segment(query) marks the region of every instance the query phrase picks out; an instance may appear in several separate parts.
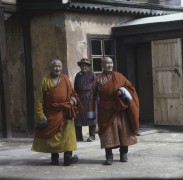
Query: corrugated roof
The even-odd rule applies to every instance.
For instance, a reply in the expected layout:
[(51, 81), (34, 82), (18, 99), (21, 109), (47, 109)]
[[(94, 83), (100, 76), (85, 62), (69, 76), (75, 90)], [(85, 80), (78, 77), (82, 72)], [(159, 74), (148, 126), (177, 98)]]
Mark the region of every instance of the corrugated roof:
[(176, 31), (183, 30), (183, 13), (177, 13), (175, 14), (167, 15), (152, 17), (141, 18), (139, 19), (133, 20), (129, 22), (117, 25), (117, 26), (112, 27), (112, 29), (113, 35), (118, 36), (128, 36), (135, 35), (152, 33), (165, 32), (171, 32)]
[[(73, 2), (71, 1), (68, 8), (71, 10), (84, 11), (93, 11), (111, 13), (117, 14), (121, 13), (134, 14), (145, 16), (157, 16), (170, 14), (178, 12), (176, 8), (172, 8), (171, 10), (170, 6), (167, 10), (167, 8), (161, 8), (157, 9), (148, 5), (146, 9), (144, 3), (143, 6), (138, 5), (133, 3), (133, 4), (122, 3), (122, 1), (120, 4), (112, 3), (112, 2), (104, 4), (100, 3), (91, 3), (93, 2), (89, 3)], [(178, 8), (178, 11), (180, 11), (180, 8)], [(182, 11), (183, 13), (183, 8)]]
[(179, 12), (183, 12), (183, 8), (182, 7), (162, 5), (149, 3), (145, 3), (135, 2), (120, 0), (70, 0), (65, 4), (63, 4), (61, 0), (19, 0), (19, 8), (25, 11), (38, 11), (36, 12), (47, 10), (47, 11), (58, 10), (78, 11), (89, 12), (109, 13), (114, 14), (131, 14), (143, 17), (146, 16), (158, 16), (176, 13)]
[(121, 25), (118, 25), (122, 27), (127, 26), (133, 26), (147, 24), (161, 23), (178, 21), (183, 21), (183, 13), (174, 13), (176, 14), (166, 15), (155, 17), (148, 17), (142, 18), (135, 20), (132, 21)]

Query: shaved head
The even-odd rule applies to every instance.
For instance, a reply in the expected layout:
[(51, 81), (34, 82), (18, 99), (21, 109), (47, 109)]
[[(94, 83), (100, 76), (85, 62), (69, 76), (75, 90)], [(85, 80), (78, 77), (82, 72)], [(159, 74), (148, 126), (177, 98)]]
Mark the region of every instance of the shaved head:
[(49, 63), (49, 67), (53, 67), (54, 65), (58, 63), (62, 64), (61, 60), (57, 59), (52, 59)]

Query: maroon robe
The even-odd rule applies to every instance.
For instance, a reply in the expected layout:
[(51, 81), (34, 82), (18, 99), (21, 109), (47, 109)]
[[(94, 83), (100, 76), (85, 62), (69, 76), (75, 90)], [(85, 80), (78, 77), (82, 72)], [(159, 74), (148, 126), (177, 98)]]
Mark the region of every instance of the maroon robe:
[[(104, 74), (98, 76), (93, 86), (92, 91), (89, 102), (89, 111), (94, 111), (93, 106), (95, 96), (97, 95), (99, 96), (98, 113), (98, 118), (99, 134), (101, 141), (102, 147), (107, 147), (123, 145), (127, 146), (133, 144), (137, 142), (136, 136), (139, 126), (139, 103), (137, 94), (133, 85), (121, 74), (117, 72), (113, 71), (109, 76), (106, 82), (104, 82)], [(118, 97), (116, 91), (121, 87), (125, 87), (131, 94), (133, 99), (129, 103), (124, 101), (122, 98)], [(116, 131), (120, 131), (123, 133), (116, 133)], [(114, 140), (109, 139), (112, 136)], [(117, 138), (120, 141), (116, 141)]]

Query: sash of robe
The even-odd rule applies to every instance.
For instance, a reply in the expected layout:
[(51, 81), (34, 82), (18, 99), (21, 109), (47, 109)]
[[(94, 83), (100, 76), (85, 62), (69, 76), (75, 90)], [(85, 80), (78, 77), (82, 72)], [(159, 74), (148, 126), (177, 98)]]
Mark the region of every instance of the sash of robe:
[[(43, 109), (44, 113), (47, 118), (48, 122), (48, 124), (45, 128), (40, 130), (36, 130), (35, 137), (45, 139), (53, 137), (59, 130), (60, 128), (64, 126), (66, 120), (71, 118), (75, 118), (78, 113), (82, 112), (82, 108), (81, 103), (78, 96), (74, 90), (73, 89), (70, 81), (68, 77), (67, 76), (62, 74), (61, 76), (61, 80), (59, 84), (47, 90), (43, 95)], [(77, 107), (76, 105), (71, 105), (70, 100), (71, 95), (75, 97), (78, 103)]]
[[(131, 126), (132, 130), (132, 131), (135, 135), (138, 131), (139, 125), (139, 103), (138, 96), (134, 87), (131, 82), (126, 79), (123, 75), (117, 72), (113, 71), (112, 74), (112, 78), (103, 85), (100, 89), (99, 94), (100, 98), (99, 105), (98, 117), (99, 133), (102, 133), (108, 126), (112, 124), (115, 118), (116, 112), (123, 110), (127, 110), (128, 117), (130, 126)], [(124, 100), (117, 96), (116, 92), (120, 87), (124, 87), (129, 91), (132, 96), (133, 99), (129, 102), (125, 102)]]

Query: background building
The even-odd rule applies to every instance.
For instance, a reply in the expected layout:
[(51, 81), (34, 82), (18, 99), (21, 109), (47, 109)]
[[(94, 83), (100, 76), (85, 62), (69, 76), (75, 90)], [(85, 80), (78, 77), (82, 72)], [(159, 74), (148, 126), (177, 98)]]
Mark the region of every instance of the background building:
[[(92, 63), (92, 69), (96, 74), (101, 72), (100, 63), (101, 58), (105, 56), (111, 56), (115, 65), (115, 69), (125, 74), (135, 85), (138, 91), (142, 108), (141, 113), (140, 121), (145, 122), (156, 123), (154, 112), (152, 69), (151, 66), (151, 40), (156, 36), (163, 38), (155, 31), (152, 38), (148, 38), (153, 35), (139, 36), (139, 26), (132, 27), (129, 23), (141, 18), (168, 15), (182, 12), (183, 10), (180, 6), (180, 1), (161, 1), (147, 2), (143, 1), (97, 0), (92, 1), (88, 0), (63, 1), (59, 0), (18, 0), (3, 0), (0, 4), (0, 35), (1, 50), (0, 73), (0, 83), (1, 87), (0, 96), (0, 127), (3, 137), (14, 137), (24, 132), (24, 136), (30, 136), (34, 131), (34, 113), (35, 101), (37, 97), (39, 85), (42, 76), (48, 73), (48, 63), (51, 58), (58, 57), (63, 61), (64, 73), (69, 75), (73, 82), (75, 75), (78, 71), (77, 62), (83, 57), (89, 57)], [(129, 34), (125, 34), (125, 24), (128, 24), (129, 32), (133, 31), (129, 39)], [(170, 22), (169, 26), (162, 27), (165, 31), (172, 27)], [(139, 74), (140, 71), (149, 73), (150, 74)], [(158, 30), (159, 25), (152, 26)], [(178, 31), (174, 28), (176, 34), (178, 35), (180, 31)], [(141, 34), (148, 34), (144, 30)], [(147, 87), (144, 94), (143, 87)], [(146, 75), (150, 80), (145, 80)], [(141, 42), (137, 38), (141, 37)], [(148, 92), (148, 96), (144, 95)]]

